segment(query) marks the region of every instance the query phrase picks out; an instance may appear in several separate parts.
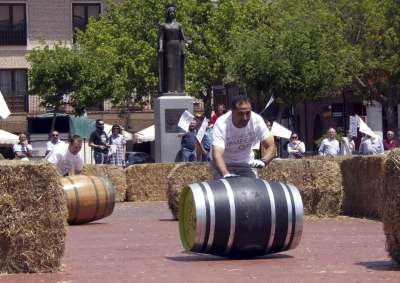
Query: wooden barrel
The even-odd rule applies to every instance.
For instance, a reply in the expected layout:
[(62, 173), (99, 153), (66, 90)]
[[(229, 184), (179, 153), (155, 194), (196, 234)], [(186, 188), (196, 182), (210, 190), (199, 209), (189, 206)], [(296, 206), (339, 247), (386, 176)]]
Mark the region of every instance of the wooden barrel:
[(259, 256), (283, 251), (295, 248), (300, 243), (303, 227), (303, 205), (300, 193), (295, 186), (281, 183), (241, 177), (191, 184), (183, 188), (180, 199), (179, 210), (179, 225), (181, 240), (185, 249), (194, 252), (233, 257), (246, 257)]
[(62, 178), (61, 180), (67, 201), (68, 211), (68, 224), (79, 224), (86, 223), (106, 217), (112, 214), (115, 203), (115, 190), (111, 182), (107, 178), (91, 176), (77, 175)]

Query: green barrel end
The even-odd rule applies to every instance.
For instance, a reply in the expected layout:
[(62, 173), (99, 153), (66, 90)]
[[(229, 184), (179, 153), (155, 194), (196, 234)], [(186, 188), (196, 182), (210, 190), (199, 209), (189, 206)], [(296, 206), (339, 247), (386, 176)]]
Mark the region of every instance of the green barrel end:
[(189, 186), (185, 186), (181, 193), (179, 205), (179, 222), (180, 236), (182, 244), (185, 250), (190, 251), (193, 247), (195, 243), (196, 231), (196, 208), (195, 203), (192, 192)]

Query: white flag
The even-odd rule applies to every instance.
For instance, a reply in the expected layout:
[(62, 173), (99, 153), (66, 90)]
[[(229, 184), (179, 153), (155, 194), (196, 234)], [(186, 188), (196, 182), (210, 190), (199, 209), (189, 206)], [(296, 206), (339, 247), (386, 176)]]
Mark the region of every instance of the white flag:
[(271, 133), (275, 136), (284, 138), (289, 139), (292, 133), (293, 132), (289, 130), (278, 123), (274, 121), (271, 129)]
[(196, 137), (200, 144), (202, 140), (206, 131), (206, 129), (208, 125), (208, 119), (206, 118), (204, 118), (202, 123), (200, 127), (196, 136)]
[(194, 118), (194, 117), (189, 111), (185, 110), (182, 114), (178, 123), (178, 127), (179, 127), (185, 131), (186, 132), (190, 131), (189, 130), (189, 126), (192, 121)]
[(11, 114), (9, 109), (7, 105), (1, 92), (0, 93), (0, 117), (3, 119), (5, 119)]
[(378, 135), (372, 131), (370, 127), (360, 118), (362, 117), (356, 116), (358, 118), (359, 124), (359, 131), (365, 134), (374, 138), (378, 137)]
[(271, 96), (265, 107), (259, 114), (261, 114), (273, 103), (274, 99), (273, 95), (271, 95)]
[(352, 137), (357, 137), (357, 133), (358, 121), (357, 116), (349, 116), (350, 121), (349, 122), (349, 131)]

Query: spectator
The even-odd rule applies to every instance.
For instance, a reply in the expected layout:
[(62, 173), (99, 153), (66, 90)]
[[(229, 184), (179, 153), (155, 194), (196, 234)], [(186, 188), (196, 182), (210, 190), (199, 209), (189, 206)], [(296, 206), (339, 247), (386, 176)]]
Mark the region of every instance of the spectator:
[(393, 131), (387, 131), (386, 138), (383, 142), (384, 148), (386, 150), (391, 150), (400, 147), (400, 144), (398, 140), (396, 139)]
[[(212, 154), (213, 159), (212, 166), (213, 175), (214, 179), (234, 177), (238, 176), (257, 178), (257, 168), (261, 168), (267, 165), (275, 156), (275, 147), (272, 136), (261, 116), (251, 111), (251, 104), (249, 98), (245, 96), (238, 96), (233, 99), (230, 111), (219, 118), (214, 126)], [(265, 150), (261, 159), (254, 159), (254, 154), (252, 149), (259, 141)]]
[(342, 137), (341, 140), (340, 155), (344, 155), (342, 156), (348, 155), (352, 155), (352, 154), (355, 150), (355, 144), (352, 136), (350, 130), (349, 130), (346, 137)]
[(305, 144), (301, 141), (299, 139), (297, 134), (293, 132), (290, 138), (290, 142), (287, 145), (287, 151), (290, 159), (299, 159), (304, 157), (305, 149)]
[(107, 136), (104, 130), (104, 121), (100, 119), (96, 120), (96, 130), (91, 133), (89, 140), (89, 145), (94, 151), (94, 155), (95, 163), (98, 164), (106, 164), (107, 162), (108, 148), (107, 140)]
[(203, 150), (202, 161), (209, 161), (212, 159), (211, 152), (212, 144), (213, 126), (215, 125), (213, 125), (210, 120), (209, 122), (201, 144)]
[(80, 174), (83, 168), (83, 160), (79, 153), (82, 147), (82, 138), (78, 135), (74, 135), (70, 140), (68, 145), (66, 144), (60, 145), (54, 148), (54, 150), (45, 158), (50, 162), (56, 165), (56, 167), (62, 176), (67, 176), (73, 174)]
[(225, 105), (221, 104), (220, 103), (217, 107), (217, 110), (214, 115), (212, 115), (210, 120), (212, 124), (215, 124), (218, 118), (225, 113)]
[(197, 142), (196, 133), (197, 135), (196, 128), (197, 124), (195, 120), (194, 120), (190, 123), (189, 127), (189, 131), (182, 136), (181, 141), (181, 145), (182, 161), (187, 162), (193, 162), (197, 160), (196, 148)]
[(32, 146), (28, 143), (26, 135), (23, 133), (22, 132), (19, 136), (19, 143), (13, 145), (13, 151), (15, 155), (15, 159), (19, 160), (28, 161), (32, 156)]
[(339, 142), (336, 138), (336, 130), (333, 128), (329, 128), (327, 134), (327, 138), (324, 138), (321, 143), (318, 151), (319, 155), (324, 156), (336, 156), (339, 154), (340, 150)]
[(272, 123), (268, 120), (266, 120), (266, 125), (269, 131), (271, 131), (272, 127)]
[(109, 152), (110, 164), (120, 166), (125, 166), (125, 149), (126, 141), (124, 137), (121, 133), (121, 129), (119, 125), (113, 125), (112, 129), (112, 133), (109, 139)]
[(366, 135), (362, 138), (362, 140), (359, 149), (359, 153), (363, 155), (370, 155), (381, 154), (385, 151), (384, 150), (383, 144), (381, 138), (377, 136), (373, 137)]
[(45, 155), (47, 156), (55, 147), (60, 145), (64, 145), (65, 143), (59, 139), (59, 132), (57, 131), (53, 131), (52, 134), (51, 139), (47, 142), (46, 147), (46, 151)]

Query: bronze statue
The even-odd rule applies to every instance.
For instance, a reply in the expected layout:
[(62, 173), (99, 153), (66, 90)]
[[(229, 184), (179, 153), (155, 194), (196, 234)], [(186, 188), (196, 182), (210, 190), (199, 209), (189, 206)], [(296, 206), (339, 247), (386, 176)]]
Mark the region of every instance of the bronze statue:
[(185, 48), (185, 44), (189, 41), (185, 38), (181, 24), (176, 21), (176, 6), (173, 4), (167, 4), (165, 14), (166, 22), (159, 25), (158, 44), (159, 84), (159, 91), (161, 95), (184, 95), (185, 88), (184, 79)]

